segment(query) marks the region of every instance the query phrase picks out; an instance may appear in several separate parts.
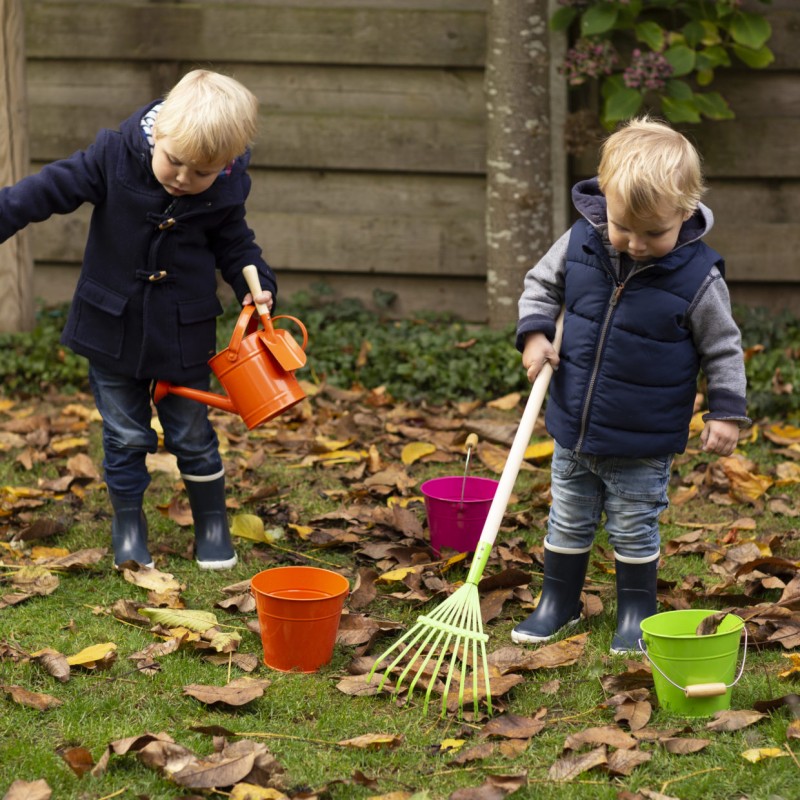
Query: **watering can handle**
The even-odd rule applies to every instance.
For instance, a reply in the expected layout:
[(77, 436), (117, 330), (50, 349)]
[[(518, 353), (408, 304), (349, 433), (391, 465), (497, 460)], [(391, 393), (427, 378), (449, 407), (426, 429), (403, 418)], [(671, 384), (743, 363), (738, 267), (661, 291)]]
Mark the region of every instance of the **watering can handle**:
[[(253, 265), (248, 265), (243, 268), (243, 274), (247, 283), (248, 287), (253, 298), (262, 291), (257, 268)], [(262, 303), (255, 303), (255, 298), (253, 301), (256, 309), (261, 319), (265, 329), (270, 336), (274, 336), (274, 331), (268, 306)]]
[(248, 329), (255, 309), (253, 306), (246, 306), (241, 311), (233, 332), (227, 351), (227, 356), (230, 361), (235, 361), (238, 357), (238, 353), (244, 336), (248, 333)]

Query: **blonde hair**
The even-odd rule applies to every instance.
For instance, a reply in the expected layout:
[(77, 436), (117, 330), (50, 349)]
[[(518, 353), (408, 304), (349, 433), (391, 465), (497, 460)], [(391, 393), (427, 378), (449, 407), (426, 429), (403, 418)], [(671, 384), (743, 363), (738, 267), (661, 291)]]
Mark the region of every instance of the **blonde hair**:
[(694, 212), (706, 190), (703, 178), (700, 155), (686, 137), (665, 124), (644, 116), (629, 121), (602, 143), (598, 177), (600, 189), (605, 194), (611, 189), (636, 218), (654, 217), (665, 202), (682, 212)]
[(233, 78), (206, 70), (195, 70), (186, 74), (168, 93), (156, 118), (153, 133), (155, 139), (169, 137), (179, 158), (191, 164), (206, 164), (227, 163), (247, 150), (253, 143), (257, 128), (258, 100), (247, 88)]

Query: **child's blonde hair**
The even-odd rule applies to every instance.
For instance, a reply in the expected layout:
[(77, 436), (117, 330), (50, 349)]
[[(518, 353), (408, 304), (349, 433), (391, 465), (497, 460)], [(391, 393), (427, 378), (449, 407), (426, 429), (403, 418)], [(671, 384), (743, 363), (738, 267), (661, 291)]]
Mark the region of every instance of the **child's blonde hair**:
[(257, 128), (258, 100), (247, 88), (231, 77), (206, 70), (195, 70), (186, 74), (168, 93), (156, 118), (153, 133), (155, 139), (169, 137), (177, 155), (189, 164), (205, 164), (228, 163), (252, 146)]
[(656, 216), (665, 201), (681, 212), (694, 212), (706, 190), (703, 179), (700, 156), (686, 137), (665, 124), (644, 116), (630, 121), (603, 142), (598, 176), (600, 189), (605, 194), (611, 189), (636, 218), (647, 218)]

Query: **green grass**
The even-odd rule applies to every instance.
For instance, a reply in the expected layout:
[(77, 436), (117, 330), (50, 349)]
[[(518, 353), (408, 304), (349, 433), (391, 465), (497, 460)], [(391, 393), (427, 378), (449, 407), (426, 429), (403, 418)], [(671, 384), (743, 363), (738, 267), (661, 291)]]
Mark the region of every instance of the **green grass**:
[[(419, 698), (400, 706), (389, 696), (350, 697), (336, 689), (352, 659), (353, 649), (337, 645), (331, 663), (313, 675), (282, 674), (262, 666), (252, 675), (271, 681), (263, 697), (239, 708), (205, 706), (182, 692), (188, 683), (226, 685), (229, 669), (209, 664), (188, 647), (158, 660), (162, 669), (153, 675), (137, 673), (128, 656), (157, 640), (147, 628), (124, 624), (106, 612), (118, 598), (146, 602), (146, 594), (112, 569), (110, 555), (94, 568), (62, 575), (55, 593), (0, 610), (0, 683), (56, 696), (63, 704), (45, 712), (18, 705), (4, 692), (0, 698), (0, 795), (15, 780), (45, 779), (59, 800), (143, 796), (159, 798), (193, 796), (130, 754), (113, 756), (102, 777), (76, 777), (57, 752), (69, 746), (85, 746), (98, 761), (111, 741), (161, 731), (200, 755), (214, 750), (213, 736), (195, 729), (217, 727), (237, 733), (258, 734), (284, 768), (283, 791), (290, 797), (307, 797), (310, 790), (333, 800), (376, 798), (396, 791), (436, 800), (484, 783), (490, 776), (525, 775), (514, 798), (613, 798), (647, 789), (684, 800), (772, 800), (795, 797), (800, 773), (797, 740), (787, 742), (795, 755), (750, 764), (740, 754), (750, 748), (786, 746), (790, 713), (783, 707), (756, 724), (730, 734), (706, 731), (706, 719), (682, 719), (656, 709), (650, 726), (712, 740), (707, 748), (694, 755), (674, 756), (657, 744), (641, 745), (653, 758), (626, 777), (613, 777), (596, 768), (565, 784), (548, 780), (548, 769), (561, 756), (565, 738), (588, 727), (615, 724), (601, 680), (626, 670), (626, 659), (607, 654), (614, 626), (613, 576), (602, 571), (606, 537), (600, 533), (589, 576), (602, 590), (605, 611), (572, 631), (590, 631), (584, 656), (576, 665), (524, 673), (525, 681), (499, 700), (500, 711), (529, 717), (545, 707), (547, 724), (522, 753), (507, 757), (500, 752), (459, 767), (440, 745), (447, 739), (467, 739), (466, 748), (478, 744), (485, 720), (465, 721), (422, 713)], [(214, 608), (225, 587), (277, 564), (305, 562), (300, 553), (348, 574), (353, 586), (357, 568), (376, 565), (359, 554), (359, 547), (314, 548), (290, 533), (273, 548), (237, 540), (240, 564), (226, 573), (205, 573), (183, 557), (192, 535), (154, 510), (176, 493), (172, 479), (158, 472), (146, 499), (152, 542), (171, 550), (157, 555), (157, 566), (186, 584), (182, 596), (187, 607), (214, 612), (221, 622), (242, 628), (241, 652), (261, 654), (260, 638), (244, 627), (255, 615), (244, 616)], [(231, 495), (245, 512), (259, 514), (267, 526), (308, 523), (314, 516), (340, 508), (323, 490), (357, 486), (352, 466), (294, 469), (309, 446), (280, 450), (272, 440), (225, 419), (223, 428), (237, 434), (225, 452)], [(5, 542), (26, 525), (42, 517), (66, 519), (68, 531), (47, 543), (72, 550), (109, 545), (110, 516), (102, 488), (89, 486), (83, 497), (68, 495), (35, 508), (18, 508), (4, 491)], [(774, 555), (796, 560), (800, 555), (796, 519), (771, 512), (766, 505), (717, 506), (706, 499), (668, 510), (662, 531), (665, 541), (688, 532), (679, 522), (730, 522), (745, 515), (757, 518), (757, 535), (775, 537)], [(796, 691), (798, 684), (776, 677), (790, 665), (781, 650), (751, 648), (744, 677), (733, 693), (734, 709)], [(4, 646), (13, 645), (29, 653), (48, 647), (66, 654), (109, 640), (117, 645), (118, 659), (106, 672), (73, 668), (69, 682), (60, 684), (33, 661), (14, 661)], [(502, 537), (521, 536), (528, 547), (540, 546), (546, 508), (537, 494), (543, 479), (541, 472), (521, 473)], [(395, 408), (345, 407), (321, 398), (307, 423), (292, 414), (273, 425), (282, 432), (334, 435), (334, 424), (352, 414), (375, 413), (386, 424)], [(16, 463), (11, 449), (0, 467), (0, 486), (37, 487), (40, 477), (64, 474), (65, 459), (52, 457), (28, 473)], [(389, 598), (396, 585), (385, 587), (366, 611), (375, 617), (413, 623), (424, 608)], [(699, 555), (667, 558), (661, 577), (675, 582), (692, 573), (710, 586), (720, 580)], [(508, 602), (488, 627), (490, 652), (510, 644), (509, 630), (529, 612), (519, 602)], [(386, 465), (397, 465), (402, 436), (364, 427), (354, 449), (376, 444)], [(338, 746), (338, 741), (367, 734), (402, 736), (397, 748), (363, 750)], [(765, 473), (785, 458), (777, 448), (761, 440), (743, 449)], [(420, 483), (428, 476), (459, 473), (462, 464), (416, 463), (406, 469)], [(711, 457), (690, 454), (677, 464), (682, 477)], [(91, 424), (88, 453), (100, 464), (99, 425)], [(768, 496), (784, 494), (792, 505), (800, 502), (800, 491), (793, 485), (772, 488)], [(245, 468), (245, 461), (263, 448), (267, 458), (256, 469)], [(276, 493), (251, 504), (254, 489), (276, 486)], [(357, 499), (377, 508), (385, 498), (362, 494)], [(59, 420), (59, 406), (33, 408)], [(561, 682), (555, 695), (541, 691), (554, 678)], [(385, 636), (371, 648), (379, 654), (393, 639)], [(492, 413), (500, 422), (514, 421), (514, 412)], [(533, 567), (532, 593), (538, 593), (540, 572)], [(447, 578), (464, 578), (464, 570), (457, 567)], [(0, 549), (4, 565), (15, 563), (4, 549)], [(472, 474), (490, 474), (477, 461)], [(437, 418), (456, 413), (442, 408)], [(775, 599), (775, 590), (757, 599)], [(244, 674), (233, 667), (230, 678)], [(499, 569), (492, 561), (486, 574)]]

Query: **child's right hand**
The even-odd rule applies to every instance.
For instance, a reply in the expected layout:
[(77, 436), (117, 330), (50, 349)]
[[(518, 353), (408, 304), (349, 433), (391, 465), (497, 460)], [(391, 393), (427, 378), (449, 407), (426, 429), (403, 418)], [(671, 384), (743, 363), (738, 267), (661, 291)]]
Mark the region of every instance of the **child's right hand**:
[(529, 381), (533, 382), (541, 370), (545, 363), (550, 363), (555, 371), (559, 368), (559, 356), (549, 339), (541, 332), (535, 332), (527, 335), (522, 355), (522, 364), (526, 370)]

